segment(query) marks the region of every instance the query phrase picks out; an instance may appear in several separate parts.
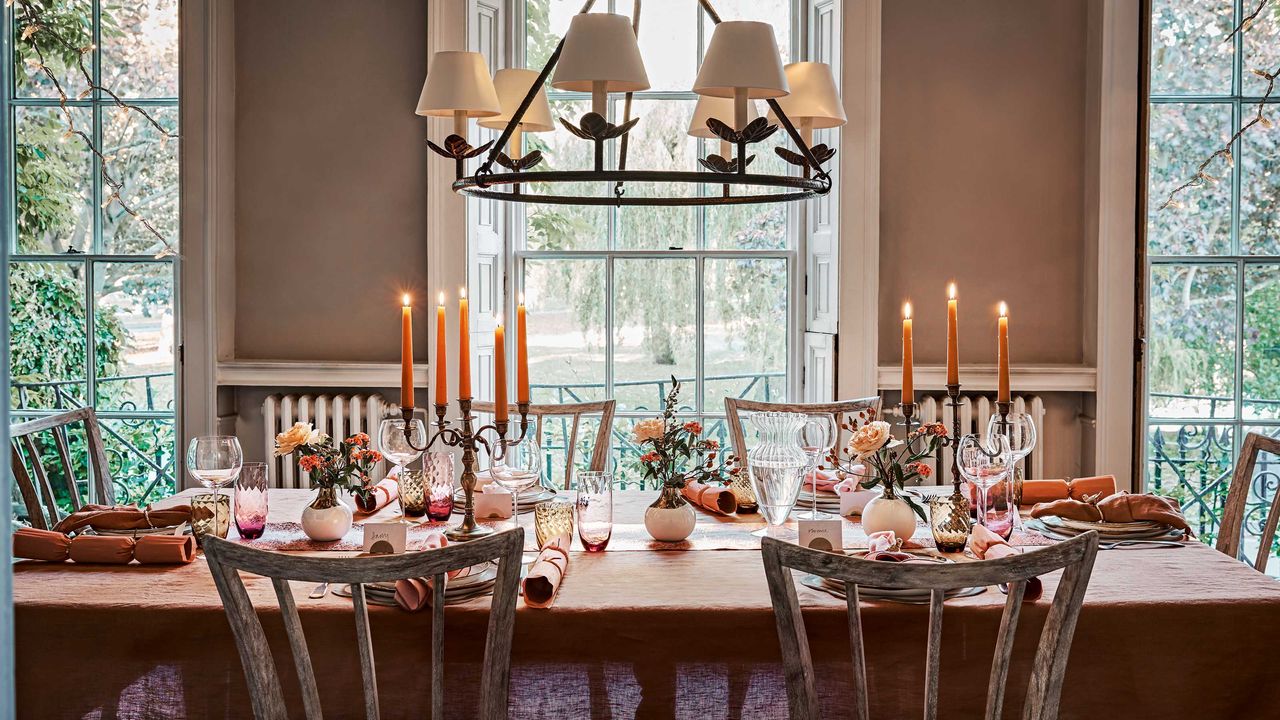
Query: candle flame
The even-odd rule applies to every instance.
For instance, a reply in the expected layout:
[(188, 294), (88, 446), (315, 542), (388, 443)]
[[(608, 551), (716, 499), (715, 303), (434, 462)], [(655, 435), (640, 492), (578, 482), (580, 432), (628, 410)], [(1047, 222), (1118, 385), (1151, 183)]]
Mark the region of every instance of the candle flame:
[(912, 315), (912, 307), (909, 301), (904, 304), (903, 311), (903, 315), (904, 319), (911, 319)]
[(445, 305), (445, 295), (442, 290), (438, 295), (438, 305)]
[(408, 307), (411, 305), (410, 298), (409, 294), (406, 293), (402, 295), (402, 303), (404, 307)]
[(494, 315), (494, 320), (497, 326), (501, 327), (503, 324), (503, 315), (499, 314)]
[(948, 298), (953, 300), (956, 299), (957, 294), (956, 291), (956, 284), (953, 282), (948, 284)]
[(524, 305), (525, 303), (525, 298), (523, 292), (519, 292), (521, 293), (518, 293), (518, 305)]
[(999, 304), (999, 315), (1002, 317), (1008, 317), (1008, 308), (1006, 302), (1002, 301)]
[(467, 297), (466, 286), (461, 286), (459, 291), (459, 295), (460, 299), (466, 299)]

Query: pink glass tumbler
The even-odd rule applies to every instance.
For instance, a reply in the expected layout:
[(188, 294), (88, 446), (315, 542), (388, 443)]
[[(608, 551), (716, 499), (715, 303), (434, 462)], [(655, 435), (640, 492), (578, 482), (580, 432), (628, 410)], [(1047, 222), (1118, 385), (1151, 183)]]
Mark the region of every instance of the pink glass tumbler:
[(428, 501), (427, 514), (429, 521), (448, 521), (451, 515), (454, 503), (454, 456), (449, 452), (430, 452), (424, 458), (425, 483)]
[(239, 535), (245, 539), (255, 539), (262, 536), (266, 526), (268, 510), (268, 471), (265, 463), (244, 463), (235, 484), (234, 503), (234, 518)]

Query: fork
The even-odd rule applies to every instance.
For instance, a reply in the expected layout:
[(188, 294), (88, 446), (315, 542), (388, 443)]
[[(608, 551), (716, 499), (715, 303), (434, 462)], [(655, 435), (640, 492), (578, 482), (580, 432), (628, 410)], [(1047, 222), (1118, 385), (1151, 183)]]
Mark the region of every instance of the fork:
[(319, 599), (324, 597), (328, 592), (329, 584), (327, 581), (321, 583), (314, 588), (309, 595), (309, 599)]

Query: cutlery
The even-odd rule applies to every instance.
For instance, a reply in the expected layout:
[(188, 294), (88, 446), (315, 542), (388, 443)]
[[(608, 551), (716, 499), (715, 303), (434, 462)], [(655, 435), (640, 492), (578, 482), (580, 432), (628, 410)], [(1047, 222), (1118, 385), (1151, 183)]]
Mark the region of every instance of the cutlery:
[(1128, 547), (1150, 546), (1155, 547), (1183, 547), (1185, 543), (1178, 541), (1148, 540), (1124, 540), (1100, 544), (1099, 549), (1103, 550), (1118, 549)]
[(324, 597), (328, 592), (329, 586), (329, 582), (322, 582), (312, 590), (309, 596), (310, 599), (319, 599)]

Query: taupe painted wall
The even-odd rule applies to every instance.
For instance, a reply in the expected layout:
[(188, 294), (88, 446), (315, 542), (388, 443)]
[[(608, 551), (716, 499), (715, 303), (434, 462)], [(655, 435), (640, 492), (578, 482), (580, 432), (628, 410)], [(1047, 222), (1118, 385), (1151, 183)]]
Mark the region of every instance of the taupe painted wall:
[(984, 0), (978, 3), (947, 0), (894, 0), (883, 4), (881, 163), (881, 265), (879, 351), (881, 363), (901, 362), (900, 307), (908, 297), (917, 308), (915, 359), (920, 364), (941, 364), (945, 359), (945, 284), (954, 278), (961, 292), (960, 349), (962, 363), (995, 363), (995, 305), (1003, 298), (1011, 305), (1011, 358), (1020, 363), (1081, 363), (1084, 301), (1081, 286), (1085, 165), (1086, 3), (1073, 0)]
[[(946, 0), (894, 0), (883, 4), (879, 341), (881, 364), (901, 362), (900, 309), (907, 298), (915, 304), (915, 362), (940, 365), (945, 359), (945, 284), (954, 279), (961, 290), (960, 351), (962, 364), (996, 362), (996, 304), (1005, 299), (1010, 305), (1012, 358), (1014, 363), (1079, 363), (1085, 360), (1086, 310), (1091, 307), (1082, 274), (1085, 256), (1086, 98), (1088, 82), (1087, 3), (1074, 0), (985, 0), (977, 3)], [(1082, 457), (1088, 434), (1080, 432), (1081, 394), (1045, 393), (1046, 419), (1041, 431), (1047, 475), (1062, 477), (1092, 472), (1092, 455)], [(1124, 473), (1128, 468), (1101, 470)]]
[(422, 0), (341, 1), (337, 0), (257, 0), (236, 3), (236, 276), (235, 357), (245, 359), (386, 361), (399, 359), (399, 298), (402, 287), (418, 297), (415, 345), (420, 360), (427, 358), (426, 121), (412, 114), (426, 70), (426, 3)]

